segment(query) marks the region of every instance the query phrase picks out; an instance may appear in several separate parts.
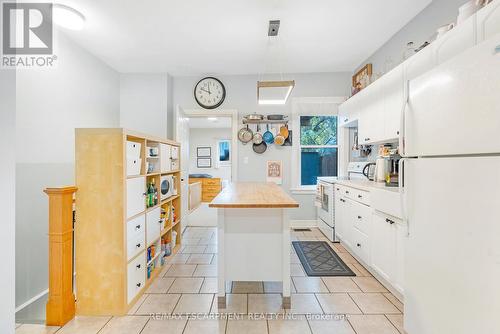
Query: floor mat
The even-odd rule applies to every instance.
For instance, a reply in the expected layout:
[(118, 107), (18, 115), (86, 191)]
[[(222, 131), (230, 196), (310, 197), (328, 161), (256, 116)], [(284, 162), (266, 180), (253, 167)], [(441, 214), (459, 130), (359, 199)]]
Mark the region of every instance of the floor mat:
[(293, 241), (292, 244), (308, 276), (356, 276), (354, 272), (350, 269), (334, 251), (326, 241)]

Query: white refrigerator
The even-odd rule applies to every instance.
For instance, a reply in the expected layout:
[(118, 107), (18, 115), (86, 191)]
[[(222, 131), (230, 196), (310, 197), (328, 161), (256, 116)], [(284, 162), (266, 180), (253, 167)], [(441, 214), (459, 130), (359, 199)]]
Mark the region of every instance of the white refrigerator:
[(497, 35), (417, 78), (409, 82), (407, 87), (408, 101), (402, 113), (403, 130), (401, 134), (402, 159), (401, 168), (404, 185), (401, 191), (404, 218), (408, 224), (408, 236), (405, 257), (405, 282), (404, 286), (405, 308), (404, 321), (407, 334), (441, 334), (500, 333), (500, 35)]

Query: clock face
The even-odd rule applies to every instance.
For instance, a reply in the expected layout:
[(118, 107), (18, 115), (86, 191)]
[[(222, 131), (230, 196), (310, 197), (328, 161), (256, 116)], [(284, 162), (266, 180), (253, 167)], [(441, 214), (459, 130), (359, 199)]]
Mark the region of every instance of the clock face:
[(226, 91), (224, 86), (221, 81), (215, 78), (211, 77), (207, 77), (199, 81), (195, 87), (194, 94), (196, 100), (199, 105), (204, 108), (208, 109), (212, 109), (216, 108), (222, 104), (225, 98)]

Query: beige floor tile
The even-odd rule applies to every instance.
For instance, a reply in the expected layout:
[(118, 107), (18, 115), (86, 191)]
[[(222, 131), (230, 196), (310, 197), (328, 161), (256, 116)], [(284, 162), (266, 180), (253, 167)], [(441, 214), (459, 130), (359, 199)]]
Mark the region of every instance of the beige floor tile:
[(262, 293), (264, 292), (263, 287), (263, 282), (252, 282), (234, 281), (232, 285), (232, 293)]
[(214, 254), (211, 264), (217, 265), (217, 263), (218, 255), (216, 254)]
[(380, 283), (374, 278), (372, 277), (353, 277), (352, 279), (359, 287), (363, 292), (388, 292), (388, 290)]
[[(282, 293), (282, 283), (280, 282), (263, 282), (264, 286), (264, 293)], [(292, 280), (290, 282), (290, 290), (292, 293), (296, 293), (297, 291), (295, 288), (295, 287)]]
[(306, 275), (303, 269), (301, 264), (291, 264), (290, 266), (290, 270), (291, 276), (297, 276), (302, 277), (306, 276)]
[(365, 314), (397, 314), (401, 313), (391, 302), (380, 293), (350, 293), (350, 295), (361, 310)]
[(401, 334), (406, 334), (406, 332), (403, 325), (404, 323), (404, 317), (402, 314), (398, 315), (394, 314), (387, 314), (386, 316), (389, 320), (396, 328)]
[(203, 278), (187, 277), (177, 277), (173, 283), (168, 291), (170, 293), (199, 293), (201, 287), (203, 283)]
[(183, 314), (194, 313), (209, 314), (210, 310), (214, 296), (213, 294), (183, 294), (179, 300), (174, 310), (173, 314)]
[(187, 261), (186, 263), (189, 264), (210, 264), (212, 260), (213, 256), (213, 254), (191, 254), (191, 255)]
[(326, 320), (309, 320), (309, 324), (311, 328), (313, 334), (356, 334), (352, 328), (352, 327), (348, 321), (344, 319), (330, 319)]
[(337, 253), (342, 260), (346, 263), (355, 264), (359, 262), (353, 257), (353, 256), (348, 253), (344, 252), (345, 253), (340, 252), (338, 253)]
[(183, 334), (224, 334), (226, 327), (226, 320), (222, 320), (210, 319), (204, 320), (190, 319), (187, 324), (185, 330)]
[(268, 334), (267, 322), (265, 319), (261, 320), (249, 319), (229, 319), (227, 323), (226, 334)]
[(169, 269), (165, 275), (165, 277), (191, 277), (193, 274), (195, 270), (197, 265), (191, 264), (173, 264), (170, 269)]
[(185, 264), (189, 258), (191, 254), (182, 254), (178, 253), (171, 258), (167, 258), (167, 263), (172, 264)]
[(136, 314), (148, 315), (152, 313), (163, 313), (168, 314), (172, 313), (180, 297), (180, 294), (150, 294), (142, 304), (137, 311)]
[(305, 236), (297, 236), (297, 239), (300, 241), (317, 241), (317, 237), (315, 236), (307, 236), (303, 235)]
[(246, 314), (247, 310), (248, 298), (246, 294), (226, 294), (226, 308), (222, 309), (219, 309), (218, 306), (217, 298), (214, 298), (211, 309), (210, 313), (229, 313)]
[(341, 292), (362, 292), (359, 288), (350, 277), (322, 277), (322, 279), (325, 284), (330, 292), (334, 293)]
[(144, 316), (125, 316), (121, 317), (113, 317), (105, 326), (98, 334), (139, 334), (144, 327), (149, 318), (150, 317)]
[(346, 263), (347, 265), (353, 272), (356, 276), (354, 277), (363, 277), (366, 276), (362, 274), (353, 264), (347, 263)]
[(146, 294), (142, 294), (144, 295), (141, 295), (134, 305), (128, 310), (127, 314), (130, 315), (134, 315), (142, 304), (146, 299), (148, 295)]
[(370, 277), (372, 276), (370, 272), (362, 265), (359, 263), (353, 263), (354, 267), (361, 273), (361, 276)]
[(295, 286), (297, 293), (322, 293), (329, 292), (326, 286), (323, 282), (320, 277), (292, 277), (293, 282)]
[(198, 245), (198, 244), (201, 239), (202, 238), (182, 238), (182, 244), (185, 245)]
[(361, 310), (358, 307), (347, 293), (335, 293), (331, 294), (315, 294), (322, 308), (326, 314), (362, 314)]
[(216, 293), (218, 292), (217, 283), (217, 278), (215, 277), (206, 277), (208, 278), (204, 278), (204, 281), (200, 290), (200, 293)]
[(105, 317), (83, 316), (77, 316), (69, 322), (62, 328), (56, 333), (60, 334), (95, 334), (106, 325), (106, 324), (112, 317)]
[(205, 250), (207, 246), (205, 245), (187, 245), (182, 248), (180, 253), (183, 254), (200, 253), (204, 253)]
[(164, 277), (157, 277), (153, 282), (147, 290), (146, 293), (150, 294), (153, 293), (167, 293), (168, 290), (174, 281), (174, 278), (170, 277), (162, 278)]
[(211, 244), (210, 246), (209, 244), (205, 250), (205, 253), (209, 253), (216, 254), (217, 252), (217, 245), (215, 244)]
[(159, 277), (163, 277), (169, 269), (170, 269), (171, 265), (172, 264), (168, 263), (168, 257), (167, 259), (167, 263), (164, 264), (161, 271), (159, 275)]
[(269, 320), (268, 322), (269, 330), (269, 334), (304, 334), (311, 333), (307, 320), (303, 319), (291, 320), (293, 319), (278, 319), (276, 320)]
[(282, 294), (248, 294), (248, 313), (266, 313), (270, 314), (283, 313), (282, 302)]
[(299, 264), (301, 263), (299, 258), (298, 257), (295, 253), (291, 254), (290, 255), (290, 263), (293, 264)]
[(393, 304), (402, 312), (404, 312), (404, 304), (391, 293), (383, 293), (384, 296)]
[(332, 243), (331, 245), (337, 252), (342, 253), (346, 253), (347, 251), (343, 246), (341, 243)]
[(18, 334), (52, 334), (56, 332), (60, 327), (53, 326), (49, 326), (34, 324), (22, 324), (22, 325), (16, 328), (15, 333)]
[(150, 319), (144, 328), (141, 334), (158, 334), (162, 333), (175, 334), (182, 334), (187, 322), (187, 318), (181, 319)]
[(397, 330), (391, 323), (384, 315), (354, 315), (349, 317), (349, 321), (353, 327), (357, 334), (399, 334)]
[(291, 309), (286, 311), (289, 313), (294, 314), (322, 314), (323, 312), (321, 307), (319, 303), (314, 294), (292, 294), (291, 299)]
[(214, 264), (201, 264), (199, 265), (198, 265), (193, 275), (193, 276), (200, 277), (216, 277), (217, 275), (217, 266)]
[(16, 329), (22, 325), (21, 323), (15, 323), (15, 327)]

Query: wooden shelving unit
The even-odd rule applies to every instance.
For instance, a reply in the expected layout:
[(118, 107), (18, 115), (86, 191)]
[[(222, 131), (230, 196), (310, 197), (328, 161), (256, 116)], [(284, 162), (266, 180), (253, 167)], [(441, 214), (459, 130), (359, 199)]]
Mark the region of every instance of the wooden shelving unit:
[[(125, 315), (140, 297), (159, 273), (168, 258), (178, 252), (181, 246), (181, 221), (180, 144), (173, 141), (146, 135), (123, 129), (76, 129), (76, 183), (78, 190), (76, 202), (77, 222), (75, 226), (77, 309), (76, 313), (80, 315)], [(147, 187), (153, 180), (158, 193), (156, 202), (148, 206)], [(158, 156), (150, 157), (150, 148), (154, 148), (154, 153)], [(169, 186), (162, 189), (162, 181)]]

